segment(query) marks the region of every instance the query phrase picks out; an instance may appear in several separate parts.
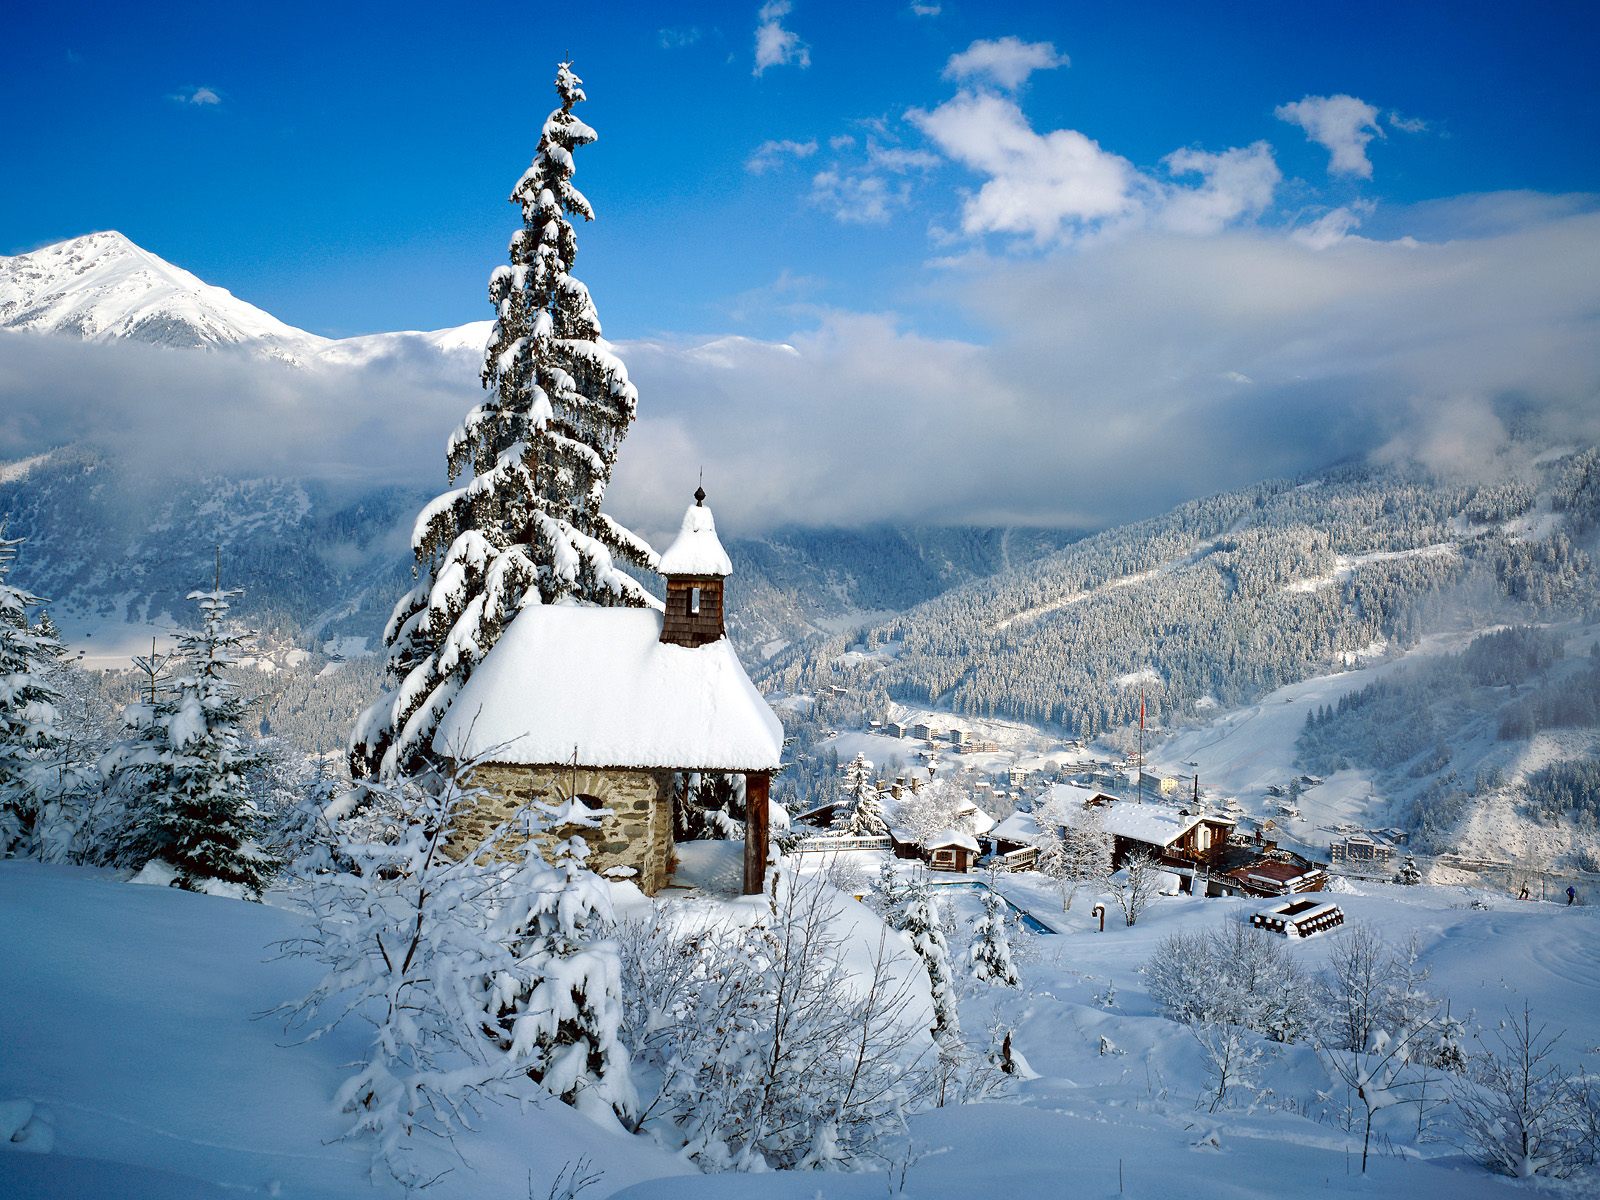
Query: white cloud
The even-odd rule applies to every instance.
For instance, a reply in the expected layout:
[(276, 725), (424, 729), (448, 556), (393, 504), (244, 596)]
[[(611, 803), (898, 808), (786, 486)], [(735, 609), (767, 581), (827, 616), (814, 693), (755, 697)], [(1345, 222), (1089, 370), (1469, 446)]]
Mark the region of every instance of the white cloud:
[(895, 146), (886, 147), (869, 138), (867, 150), (869, 165), (898, 174), (930, 170), (940, 165), (941, 161), (937, 155), (925, 150), (904, 148)]
[(680, 28), (662, 28), (658, 30), (658, 43), (662, 49), (681, 49), (695, 44), (701, 40), (702, 34), (698, 27), (692, 26)]
[(919, 17), (932, 17), (940, 15), (943, 7), (937, 3), (919, 3), (914, 1), (909, 6), (910, 13)]
[[(620, 454), (614, 495), (617, 515), (645, 526), (679, 510), (685, 464), (706, 464), (723, 530), (745, 532), (791, 521), (851, 524), (880, 520), (1094, 523), (1136, 517), (1194, 495), (1367, 456), (1408, 456), (1447, 466), (1454, 413), (1524, 405), (1577, 438), (1600, 436), (1594, 400), (1600, 377), (1600, 214), (1589, 212), (1486, 238), (1417, 245), (1351, 239), (1318, 253), (1277, 231), (1253, 228), (1200, 239), (1146, 228), (1040, 259), (970, 260), (939, 285), (992, 340), (988, 344), (923, 336), (884, 314), (832, 312), (782, 345), (723, 338), (712, 345), (624, 344), (620, 349), (642, 394), (640, 423)], [(1496, 422), (1478, 421), (1478, 451), (1493, 449)]]
[[(883, 144), (878, 137), (869, 135), (866, 139), (864, 162), (858, 158), (855, 162), (836, 160), (813, 177), (810, 201), (844, 224), (883, 224), (896, 212), (909, 206), (913, 186), (906, 176), (929, 171), (941, 165), (942, 159), (928, 150)], [(856, 138), (847, 135), (829, 140), (833, 149), (843, 154), (856, 146)], [(885, 131), (885, 123), (875, 122), (870, 126)]]
[(906, 206), (909, 201), (910, 187), (905, 181), (892, 181), (882, 175), (868, 171), (850, 170), (836, 165), (813, 176), (810, 201), (828, 212), (837, 220), (846, 224), (884, 224), (893, 212)]
[[(788, 522), (855, 524), (876, 520), (1093, 523), (1138, 517), (1190, 496), (1364, 456), (1409, 457), (1460, 468), (1497, 443), (1509, 406), (1522, 406), (1574, 441), (1600, 436), (1600, 214), (1594, 200), (1539, 206), (1518, 196), (1458, 198), (1450, 212), (1425, 213), (1439, 241), (1407, 244), (1347, 238), (1318, 252), (1276, 230), (1246, 227), (1199, 239), (1146, 225), (1044, 256), (968, 259), (918, 290), (949, 301), (978, 339), (926, 337), (886, 314), (828, 311), (780, 344), (730, 337), (616, 345), (641, 393), (640, 418), (620, 452), (609, 509), (634, 527), (659, 528), (681, 513), (686, 480), (703, 463), (724, 534), (736, 537)], [(445, 359), (409, 341), (382, 357), (297, 370), (241, 357), (0, 333), (0, 459), (16, 459), (83, 438), (158, 470), (279, 474), (349, 485), (396, 483), (443, 487), (442, 446), (476, 393), (476, 354)], [(762, 311), (805, 300), (817, 283), (780, 278)], [(1410, 210), (1386, 208), (1383, 219), (1405, 227)], [(1470, 438), (1459, 437), (1461, 413), (1472, 415)]]
[(1215, 152), (1194, 148), (1177, 149), (1162, 160), (1165, 175), (1146, 173), (1078, 130), (1064, 129), (1040, 133), (1034, 129), (1014, 99), (989, 91), (964, 90), (932, 111), (913, 109), (905, 115), (942, 153), (986, 179), (978, 190), (963, 198), (961, 229), (969, 238), (997, 234), (1028, 238), (1039, 248), (1097, 233), (1152, 227), (1193, 235), (1209, 235), (1262, 216), (1272, 206), (1282, 176), (1269, 145), (1263, 141)]
[(790, 0), (769, 0), (758, 11), (758, 25), (755, 36), (755, 63), (753, 74), (759, 76), (769, 67), (787, 65), (805, 68), (810, 66), (809, 47), (799, 39), (798, 35), (782, 26), (782, 19), (791, 13), (793, 6)]
[(1067, 56), (1058, 53), (1052, 42), (1027, 43), (1012, 35), (997, 39), (975, 41), (964, 51), (952, 56), (948, 61), (943, 73), (944, 78), (959, 81), (985, 79), (1009, 90), (1016, 90), (1035, 71), (1070, 65)]
[(1373, 210), (1372, 202), (1358, 202), (1336, 208), (1324, 214), (1309, 224), (1294, 229), (1291, 236), (1302, 244), (1316, 250), (1325, 250), (1342, 242), (1354, 235), (1354, 231)]
[(181, 104), (199, 107), (211, 107), (221, 105), (222, 95), (212, 87), (200, 85), (189, 85), (172, 94), (167, 98)]
[(1024, 235), (1041, 244), (1057, 240), (1072, 229), (1131, 213), (1137, 206), (1138, 173), (1128, 160), (1102, 149), (1097, 142), (1074, 130), (1059, 130), (1043, 135), (1036, 133), (1014, 101), (991, 93), (963, 92), (932, 111), (913, 109), (905, 115), (948, 157), (989, 178), (974, 195), (968, 196), (963, 207), (962, 230), (971, 236), (992, 233)]
[(1178, 232), (1194, 234), (1214, 234), (1245, 217), (1257, 217), (1270, 206), (1282, 177), (1267, 143), (1259, 141), (1250, 146), (1213, 153), (1192, 149), (1177, 150), (1162, 160), (1170, 173), (1178, 177), (1198, 172), (1203, 181), (1199, 187), (1175, 187), (1168, 190), (1158, 218), (1160, 225)]
[(815, 155), (819, 144), (813, 139), (805, 142), (783, 139), (764, 141), (748, 158), (745, 165), (747, 171), (756, 174), (762, 174), (777, 167), (790, 160), (799, 160)]
[(1392, 128), (1408, 133), (1419, 133), (1429, 131), (1430, 123), (1421, 117), (1406, 117), (1396, 110), (1390, 110), (1387, 116), (1387, 121)]
[(1350, 95), (1341, 94), (1332, 96), (1307, 96), (1298, 101), (1279, 106), (1274, 113), (1279, 119), (1301, 127), (1309, 139), (1330, 151), (1329, 173), (1354, 175), (1360, 178), (1372, 178), (1372, 164), (1366, 154), (1366, 147), (1373, 138), (1383, 136), (1376, 107)]

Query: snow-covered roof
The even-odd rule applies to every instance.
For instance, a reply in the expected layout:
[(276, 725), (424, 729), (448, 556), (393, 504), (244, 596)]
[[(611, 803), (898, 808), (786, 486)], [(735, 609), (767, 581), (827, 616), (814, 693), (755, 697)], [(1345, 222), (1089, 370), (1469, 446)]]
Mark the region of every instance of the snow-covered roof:
[(972, 827), (972, 831), (977, 834), (984, 834), (993, 829), (995, 822), (993, 818), (974, 802), (968, 801), (956, 809), (954, 815)]
[(1052, 783), (1034, 801), (1035, 807), (1052, 802), (1064, 806), (1072, 804), (1085, 805), (1100, 797), (1115, 801), (1116, 797), (1100, 789), (1084, 787), (1080, 785), (1064, 783)]
[(972, 834), (955, 828), (949, 828), (932, 835), (923, 841), (924, 846), (929, 849), (952, 847), (964, 848), (974, 853), (979, 852), (979, 846)]
[(1166, 847), (1206, 819), (1202, 815), (1186, 814), (1175, 808), (1154, 804), (1139, 804), (1119, 800), (1101, 807), (1105, 829), (1113, 835), (1155, 846)]
[(1018, 811), (1009, 815), (988, 831), (990, 837), (1000, 840), (1021, 842), (1031, 844), (1040, 836), (1041, 830), (1035, 813)]
[(727, 576), (732, 573), (731, 563), (717, 536), (712, 511), (699, 502), (687, 508), (678, 536), (660, 558), (658, 569), (660, 575)]
[(494, 762), (547, 765), (577, 761), (581, 766), (746, 771), (774, 770), (780, 765), (783, 731), (777, 717), (751, 683), (727, 638), (694, 648), (661, 644), (662, 614), (650, 609), (539, 605), (521, 611), (451, 703), (432, 741), (435, 751), (459, 760), (482, 757)]

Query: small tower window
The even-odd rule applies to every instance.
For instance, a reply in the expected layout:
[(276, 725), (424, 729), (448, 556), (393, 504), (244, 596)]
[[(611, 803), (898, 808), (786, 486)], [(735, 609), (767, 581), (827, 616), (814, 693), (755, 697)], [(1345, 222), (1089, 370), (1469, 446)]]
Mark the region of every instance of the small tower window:
[(701, 588), (697, 585), (690, 588), (689, 603), (689, 612), (692, 614), (698, 614), (701, 610)]

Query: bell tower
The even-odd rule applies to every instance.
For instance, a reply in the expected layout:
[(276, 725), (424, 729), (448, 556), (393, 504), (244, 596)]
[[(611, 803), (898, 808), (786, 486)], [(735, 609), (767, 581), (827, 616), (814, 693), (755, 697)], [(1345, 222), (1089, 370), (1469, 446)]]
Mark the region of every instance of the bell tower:
[(660, 639), (662, 643), (693, 648), (715, 642), (725, 636), (724, 603), (724, 581), (732, 572), (731, 563), (716, 534), (713, 514), (705, 504), (706, 494), (702, 486), (694, 492), (695, 503), (687, 509), (677, 538), (661, 557), (658, 569), (666, 582), (666, 603)]

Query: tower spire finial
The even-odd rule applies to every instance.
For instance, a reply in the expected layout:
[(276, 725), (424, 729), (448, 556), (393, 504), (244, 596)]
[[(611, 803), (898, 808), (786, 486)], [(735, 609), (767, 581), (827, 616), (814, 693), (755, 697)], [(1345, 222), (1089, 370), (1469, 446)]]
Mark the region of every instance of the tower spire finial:
[(699, 474), (699, 484), (694, 494), (696, 506), (702, 506), (706, 497), (706, 493), (703, 487), (703, 467), (701, 467)]

